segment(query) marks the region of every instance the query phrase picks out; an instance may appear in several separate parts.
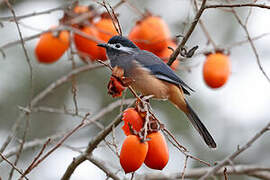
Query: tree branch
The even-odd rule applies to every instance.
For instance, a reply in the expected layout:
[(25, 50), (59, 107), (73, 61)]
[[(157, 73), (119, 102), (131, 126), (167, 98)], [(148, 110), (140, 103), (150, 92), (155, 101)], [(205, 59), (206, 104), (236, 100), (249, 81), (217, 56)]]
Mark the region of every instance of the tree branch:
[[(111, 124), (110, 124), (102, 131), (91, 141), (89, 143), (86, 149), (83, 154), (79, 155), (80, 156), (75, 157), (68, 167), (63, 176), (61, 179), (64, 180), (68, 180), (71, 176), (76, 168), (83, 162), (87, 159), (87, 158), (98, 145), (101, 141), (103, 141), (106, 136), (111, 132), (113, 128), (118, 126), (121, 123), (122, 119), (121, 121), (122, 111), (115, 119)], [(132, 101), (134, 102), (129, 105), (131, 105), (136, 101)]]
[[(233, 166), (226, 166), (226, 170), (227, 168), (226, 174), (229, 175), (247, 175), (255, 177), (259, 177), (265, 180), (269, 180), (270, 178), (270, 167), (267, 167), (259, 165), (235, 165)], [(160, 180), (177, 179), (181, 179), (182, 177), (182, 173), (174, 173), (167, 175), (160, 173), (152, 173), (154, 174), (138, 175), (136, 179), (153, 180)], [(205, 167), (201, 168), (197, 168), (187, 169), (185, 171), (185, 178), (198, 178), (200, 177), (210, 170), (211, 170), (211, 167)], [(225, 168), (225, 166), (222, 166), (222, 168), (215, 172), (213, 175), (218, 176), (222, 176), (224, 175), (223, 168)]]
[(220, 169), (225, 165), (232, 161), (240, 154), (247, 149), (257, 140), (266, 132), (268, 131), (270, 127), (270, 123), (269, 122), (266, 126), (253, 137), (244, 145), (243, 146), (238, 148), (237, 151), (236, 151), (217, 164), (217, 165), (209, 169), (206, 174), (203, 175), (200, 179), (200, 180), (204, 180), (212, 175)]
[(191, 35), (195, 28), (202, 14), (205, 9), (205, 5), (207, 0), (202, 0), (202, 2), (201, 6), (199, 10), (195, 16), (193, 21), (189, 29), (186, 33), (181, 42), (171, 55), (169, 60), (167, 64), (170, 66), (174, 61), (176, 59), (180, 52), (184, 47), (187, 41)]

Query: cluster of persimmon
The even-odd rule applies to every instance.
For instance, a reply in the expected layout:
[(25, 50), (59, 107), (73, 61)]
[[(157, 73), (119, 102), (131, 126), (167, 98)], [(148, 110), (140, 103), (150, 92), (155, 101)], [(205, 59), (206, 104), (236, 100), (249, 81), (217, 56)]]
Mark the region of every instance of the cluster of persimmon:
[(143, 163), (148, 167), (154, 169), (158, 170), (162, 170), (166, 165), (169, 159), (169, 154), (167, 144), (165, 139), (162, 133), (158, 130), (156, 125), (150, 128), (151, 123), (147, 124), (148, 129), (147, 132), (146, 139), (144, 139), (144, 123), (146, 123), (145, 118), (145, 112), (141, 112), (136, 108), (129, 108), (124, 111), (122, 119), (124, 122), (122, 129), (125, 133), (126, 137), (121, 148), (120, 157), (120, 163), (126, 174), (127, 173), (133, 172), (140, 168)]
[(206, 59), (204, 63), (203, 70), (203, 74), (204, 80), (207, 85), (212, 88), (219, 88), (223, 86), (227, 81), (230, 75), (231, 71), (231, 65), (229, 57), (224, 53), (221, 51), (217, 51), (214, 53), (210, 53), (206, 54)]
[[(97, 46), (97, 44), (106, 42), (113, 36), (118, 34), (113, 23), (114, 23), (108, 13), (99, 13), (91, 6), (81, 6), (77, 4), (70, 10), (65, 12), (63, 17), (60, 21), (60, 24), (75, 28), (79, 31), (73, 33), (73, 36), (70, 35), (69, 31), (65, 30), (55, 32), (52, 30), (58, 27), (51, 27), (49, 31), (41, 35), (35, 50), (36, 57), (40, 63), (51, 63), (55, 62), (66, 52), (70, 45), (71, 39), (70, 37), (73, 37), (73, 41), (80, 57), (85, 61), (107, 60), (105, 49)], [(167, 62), (172, 52), (168, 47), (175, 49), (177, 44), (171, 39), (170, 31), (168, 26), (161, 17), (152, 15), (148, 11), (134, 26), (128, 36), (139, 48), (152, 52), (166, 62)], [(89, 18), (84, 21), (79, 21), (83, 14), (89, 15)], [(175, 70), (179, 63), (178, 59), (170, 66)]]
[[(65, 12), (63, 17), (60, 21), (60, 24), (71, 27), (76, 29), (76, 30), (71, 37), (70, 33), (66, 30), (58, 31), (55, 33), (52, 31), (57, 27), (53, 27), (47, 32), (42, 34), (36, 47), (35, 52), (38, 61), (42, 63), (52, 63), (57, 61), (65, 52), (69, 48), (72, 37), (76, 48), (80, 57), (85, 61), (94, 61), (98, 59), (101, 60), (106, 60), (106, 53), (104, 48), (98, 47), (96, 43), (106, 42), (113, 36), (118, 34), (108, 13), (104, 13), (100, 14), (91, 6), (84, 6), (76, 5), (70, 10)], [(84, 21), (77, 20), (85, 14), (91, 17)]]

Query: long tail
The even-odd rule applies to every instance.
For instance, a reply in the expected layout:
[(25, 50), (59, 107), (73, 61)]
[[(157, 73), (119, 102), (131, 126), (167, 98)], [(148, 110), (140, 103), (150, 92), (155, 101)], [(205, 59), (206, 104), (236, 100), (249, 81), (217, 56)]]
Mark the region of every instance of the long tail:
[(211, 148), (216, 148), (216, 144), (214, 140), (204, 125), (200, 120), (196, 113), (193, 110), (187, 101), (185, 100), (187, 108), (189, 112), (187, 113), (186, 114), (188, 118), (192, 124), (202, 137), (207, 145)]
[(204, 125), (200, 120), (187, 101), (184, 97), (184, 95), (182, 89), (174, 85), (170, 87), (170, 95), (169, 100), (185, 113), (190, 121), (194, 127), (199, 133), (202, 137), (207, 145), (211, 148), (216, 148), (216, 144), (214, 140)]

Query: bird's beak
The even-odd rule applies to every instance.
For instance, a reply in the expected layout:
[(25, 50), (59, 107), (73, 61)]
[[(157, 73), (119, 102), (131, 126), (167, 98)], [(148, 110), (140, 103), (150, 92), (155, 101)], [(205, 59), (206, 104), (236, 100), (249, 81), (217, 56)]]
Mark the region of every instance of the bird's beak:
[(101, 44), (97, 44), (97, 46), (105, 48), (107, 48), (109, 46), (105, 43), (99, 43)]

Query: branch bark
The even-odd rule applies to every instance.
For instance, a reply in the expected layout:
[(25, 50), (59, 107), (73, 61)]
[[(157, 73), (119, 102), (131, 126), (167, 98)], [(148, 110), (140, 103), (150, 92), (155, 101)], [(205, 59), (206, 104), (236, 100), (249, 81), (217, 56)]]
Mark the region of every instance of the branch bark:
[(202, 14), (205, 9), (205, 5), (207, 0), (202, 0), (202, 2), (201, 6), (199, 10), (195, 16), (193, 21), (189, 29), (186, 33), (181, 42), (171, 55), (169, 60), (167, 64), (170, 66), (174, 61), (180, 53), (180, 52), (185, 45), (187, 41), (190, 37), (196, 26), (197, 25)]
[(212, 175), (219, 170), (225, 165), (231, 162), (240, 154), (247, 149), (257, 140), (266, 132), (269, 131), (270, 125), (270, 123), (269, 122), (268, 124), (252, 138), (244, 145), (243, 146), (238, 148), (239, 149), (227, 157), (215, 166), (209, 169), (199, 180), (204, 180)]
[[(226, 169), (227, 169), (226, 174), (229, 175), (247, 175), (255, 177), (260, 177), (261, 179), (268, 180), (270, 179), (270, 167), (268, 167), (257, 165), (236, 165), (234, 166), (226, 166)], [(150, 174), (142, 175), (137, 175), (136, 179), (153, 180), (160, 180), (177, 179), (181, 179), (182, 177), (182, 173), (178, 172), (180, 173), (174, 173), (167, 175), (165, 175), (161, 173)], [(200, 177), (210, 170), (211, 170), (211, 167), (206, 167), (202, 168), (198, 168), (186, 169), (185, 172), (185, 178), (198, 178)], [(213, 175), (218, 176), (223, 176), (223, 170), (225, 166), (222, 166), (222, 168), (215, 172)]]
[[(118, 126), (121, 123), (122, 119), (121, 121), (122, 112), (121, 112), (112, 123), (111, 123), (102, 131), (91, 141), (89, 143), (85, 151), (80, 155), (74, 158), (73, 160), (68, 167), (63, 176), (61, 179), (64, 180), (68, 180), (71, 176), (75, 170), (80, 164), (86, 160), (87, 160), (87, 157), (91, 155), (92, 151), (98, 146), (100, 142), (104, 140), (107, 135), (111, 132), (113, 128)], [(131, 105), (136, 101), (132, 101), (134, 102), (129, 105)]]

